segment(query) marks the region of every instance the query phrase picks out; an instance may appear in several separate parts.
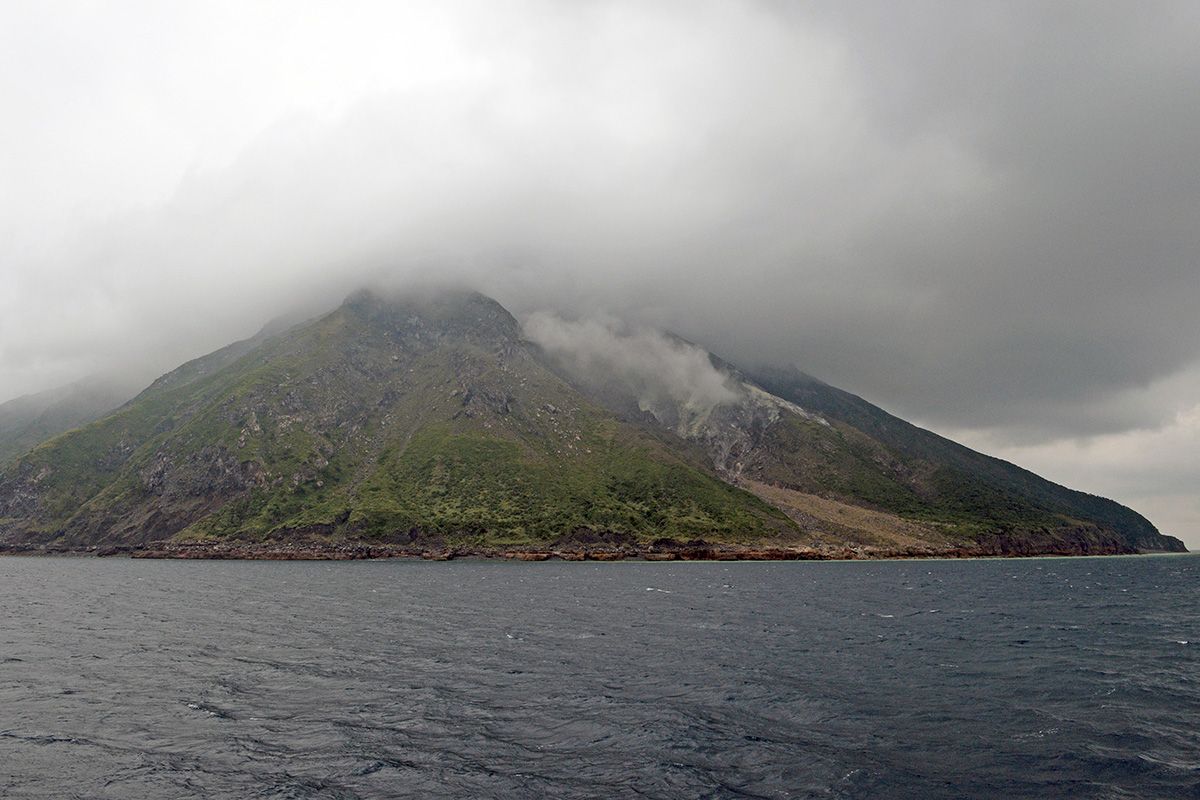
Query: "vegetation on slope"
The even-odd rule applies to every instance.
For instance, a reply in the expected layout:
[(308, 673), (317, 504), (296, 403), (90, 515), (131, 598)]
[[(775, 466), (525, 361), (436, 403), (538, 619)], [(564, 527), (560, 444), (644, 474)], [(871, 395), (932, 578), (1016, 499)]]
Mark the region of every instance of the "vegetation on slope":
[(281, 326), (182, 366), (109, 415), (45, 441), (0, 471), (0, 543), (139, 544), (171, 538), (189, 541), (357, 541), (509, 547), (603, 538), (647, 542), (662, 538), (751, 544), (765, 541), (948, 547), (965, 544), (989, 552), (1109, 552), (1183, 548), (1134, 512), (1111, 501), (1075, 492), (910, 425), (855, 397), (795, 372), (763, 371), (748, 378), (715, 358), (713, 364), (742, 383), (742, 401), (656, 419), (626, 390), (593, 374), (590, 385), (550, 369), (547, 355), (522, 339), (517, 323), (499, 304), (474, 293), (446, 293), (392, 300), (361, 292), (323, 318), (285, 330)]
[[(752, 379), (769, 391), (875, 443), (876, 455), (849, 472), (859, 489), (839, 497), (853, 497), (873, 507), (896, 512), (908, 517), (948, 523), (973, 536), (989, 535), (998, 531), (1037, 532), (1088, 528), (1117, 537), (1133, 549), (1182, 551), (1181, 541), (1161, 534), (1145, 517), (1114, 501), (1062, 487), (1005, 461), (982, 454), (891, 415), (863, 399), (823, 383), (796, 370), (763, 370), (753, 373)], [(871, 491), (867, 477), (871, 473), (892, 478), (883, 492)]]
[(796, 533), (788, 518), (753, 495), (722, 483), (701, 464), (667, 446), (661, 438), (619, 421), (544, 368), (520, 338), (517, 322), (493, 301), (468, 293), (389, 302), (365, 292), (354, 297), (332, 314), (233, 355), (186, 367), (161, 379), (115, 414), (45, 443), (22, 458), (0, 478), (0, 532), (7, 537), (83, 543), (152, 541), (175, 535), (195, 539), (226, 537), (259, 539), (300, 535), (401, 541), (410, 537), (497, 544), (543, 541), (601, 531), (646, 540), (663, 537), (748, 541)]
[(97, 377), (83, 380), (66, 386), (32, 395), (23, 396), (0, 404), (0, 465), (10, 461), (42, 442), (61, 433), (92, 421), (112, 411), (132, 396), (136, 390), (123, 381)]

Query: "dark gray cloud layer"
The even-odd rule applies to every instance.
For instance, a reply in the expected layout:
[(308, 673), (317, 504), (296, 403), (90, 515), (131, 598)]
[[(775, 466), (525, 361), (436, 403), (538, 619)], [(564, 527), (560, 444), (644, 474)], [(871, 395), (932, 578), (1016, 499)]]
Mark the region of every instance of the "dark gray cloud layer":
[(317, 309), (365, 280), (462, 279), (491, 292), (522, 314), (544, 308), (582, 316), (606, 314), (671, 328), (734, 358), (790, 362), (929, 425), (984, 434), (997, 447), (1170, 428), (1200, 402), (1200, 224), (1200, 6), (1187, 2), (1085, 3), (445, 3), (423, 10), (371, 4), (215, 3), (189, 8), (156, 4), (8, 5), (0, 16), (0, 97), (8, 122), (0, 133), (0, 399), (131, 362), (150, 373), (241, 336), (297, 303)]
[[(1132, 408), (1116, 400), (1124, 388), (1149, 386), (1195, 364), (1200, 320), (1191, 310), (1200, 292), (1200, 225), (1200, 162), (1195, 157), (1196, 134), (1200, 132), (1200, 8), (1153, 3), (1123, 6), (1114, 4), (936, 5), (917, 13), (896, 6), (880, 20), (877, 8), (832, 21), (867, 54), (858, 67), (876, 76), (878, 124), (906, 137), (948, 132), (992, 180), (953, 211), (941, 231), (883, 223), (867, 236), (853, 263), (870, 274), (885, 273), (920, 296), (917, 316), (899, 302), (890, 308), (898, 337), (879, 337), (908, 352), (887, 353), (884, 360), (897, 367), (891, 380), (910, 408), (929, 407), (963, 424), (981, 424), (981, 413), (996, 423), (1098, 431), (1144, 424), (1170, 408)], [(910, 369), (929, 380), (913, 391)], [(923, 352), (909, 348), (921, 339), (929, 343)]]

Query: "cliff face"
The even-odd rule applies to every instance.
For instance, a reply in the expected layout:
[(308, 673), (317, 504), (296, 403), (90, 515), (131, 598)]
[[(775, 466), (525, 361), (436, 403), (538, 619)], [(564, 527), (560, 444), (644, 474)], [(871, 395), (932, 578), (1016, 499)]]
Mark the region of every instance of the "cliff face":
[(1110, 501), (1074, 492), (910, 426), (863, 401), (796, 373), (744, 373), (712, 357), (725, 385), (712, 403), (673, 402), (668, 394), (640, 400), (618, 384), (580, 377), (523, 338), (519, 324), (500, 304), (475, 293), (455, 292), (393, 298), (362, 291), (322, 318), (227, 347), (165, 375), (115, 413), (44, 442), (0, 470), (0, 545), (131, 546), (154, 542), (272, 544), (359, 542), (383, 546), (538, 548), (553, 546), (664, 548), (687, 541), (698, 552), (711, 545), (871, 549), (886, 552), (965, 554), (1100, 553), (1183, 549), (1134, 512)]

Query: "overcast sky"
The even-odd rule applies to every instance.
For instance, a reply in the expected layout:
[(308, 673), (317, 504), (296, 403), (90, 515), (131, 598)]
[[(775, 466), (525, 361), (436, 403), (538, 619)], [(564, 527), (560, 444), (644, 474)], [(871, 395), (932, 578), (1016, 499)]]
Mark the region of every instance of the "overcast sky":
[(432, 275), (468, 280), (522, 313), (544, 308), (577, 315), (607, 314), (668, 327), (733, 358), (789, 362), (909, 418), (1070, 485), (1125, 501), (1197, 548), (1200, 540), (1200, 2), (1113, 3), (455, 2), (9, 2), (0, 15), (0, 400), (132, 363), (152, 373), (248, 334), (293, 304), (327, 305), (365, 280)]

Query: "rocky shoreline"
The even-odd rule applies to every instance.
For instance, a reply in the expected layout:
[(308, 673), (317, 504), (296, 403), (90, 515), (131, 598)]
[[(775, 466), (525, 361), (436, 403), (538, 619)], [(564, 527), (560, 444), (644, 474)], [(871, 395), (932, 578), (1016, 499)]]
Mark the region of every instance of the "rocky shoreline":
[(74, 548), (51, 545), (0, 545), (0, 555), (125, 557), (141, 559), (254, 560), (326, 560), (331, 561), (393, 559), (440, 561), (463, 559), (489, 559), (531, 561), (561, 560), (566, 561), (796, 561), (859, 560), (1114, 555), (1132, 554), (1136, 551), (1107, 548), (1062, 548), (1042, 550), (972, 546), (963, 546), (938, 549), (927, 547), (899, 548), (863, 547), (739, 546), (698, 542), (650, 546), (522, 548), (458, 547), (424, 548), (403, 545), (350, 543), (337, 544), (313, 543), (164, 543), (135, 546), (97, 546)]

